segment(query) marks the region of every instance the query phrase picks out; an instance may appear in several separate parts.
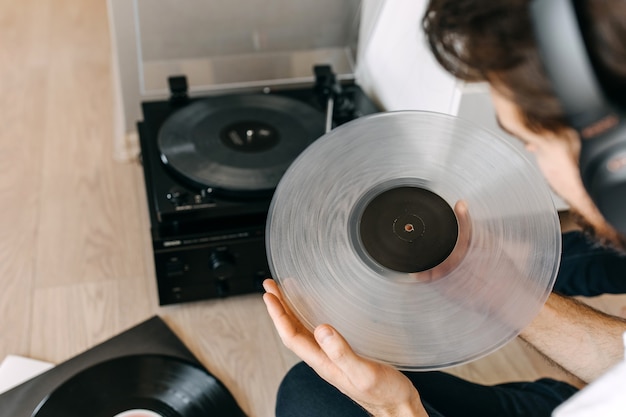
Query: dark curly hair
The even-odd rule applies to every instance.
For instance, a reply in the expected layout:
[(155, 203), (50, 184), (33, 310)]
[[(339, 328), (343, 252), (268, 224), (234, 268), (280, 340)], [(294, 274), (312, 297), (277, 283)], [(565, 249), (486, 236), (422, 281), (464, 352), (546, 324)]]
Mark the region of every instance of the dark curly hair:
[[(431, 49), (439, 63), (450, 73), (460, 79), (470, 82), (487, 81), (517, 104), (524, 122), (528, 128), (536, 132), (547, 131), (559, 132), (568, 125), (542, 66), (532, 30), (529, 12), (530, 0), (431, 0), (422, 19), (422, 26)], [(584, 29), (583, 35), (591, 48), (591, 58), (606, 84), (611, 95), (623, 96), (626, 90), (626, 0), (587, 0), (577, 2), (576, 6)]]

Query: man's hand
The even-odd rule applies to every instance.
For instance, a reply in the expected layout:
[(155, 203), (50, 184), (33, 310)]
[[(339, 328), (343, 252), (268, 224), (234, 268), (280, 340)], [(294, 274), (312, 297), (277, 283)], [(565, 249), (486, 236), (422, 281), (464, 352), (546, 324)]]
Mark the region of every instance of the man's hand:
[(420, 282), (432, 282), (445, 277), (459, 265), (463, 261), (469, 250), (472, 236), (472, 222), (469, 213), (467, 202), (463, 200), (458, 200), (453, 209), (457, 218), (458, 226), (458, 235), (457, 242), (452, 251), (446, 259), (438, 265), (428, 270), (408, 274)]
[(422, 404), (417, 390), (405, 376), (393, 367), (365, 359), (355, 354), (343, 337), (329, 325), (319, 325), (312, 334), (293, 314), (285, 302), (277, 285), (273, 280), (269, 279), (263, 283), (266, 292), (263, 297), (269, 314), (284, 344), (319, 374), (322, 378), (363, 407), (367, 412), (377, 417), (398, 416), (416, 416), (423, 417), (428, 415)]

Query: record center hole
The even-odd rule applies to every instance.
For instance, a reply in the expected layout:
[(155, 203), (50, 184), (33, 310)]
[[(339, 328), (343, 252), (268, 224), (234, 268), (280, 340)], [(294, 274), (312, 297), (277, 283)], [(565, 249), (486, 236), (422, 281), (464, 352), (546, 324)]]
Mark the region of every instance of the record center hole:
[(423, 236), (426, 227), (422, 218), (417, 215), (410, 213), (403, 213), (393, 220), (393, 232), (397, 238), (407, 242), (411, 242), (420, 237)]
[(259, 152), (266, 151), (277, 145), (280, 139), (279, 131), (272, 125), (257, 121), (251, 120), (245, 120), (227, 125), (220, 133), (220, 137), (223, 144), (232, 149), (241, 152)]

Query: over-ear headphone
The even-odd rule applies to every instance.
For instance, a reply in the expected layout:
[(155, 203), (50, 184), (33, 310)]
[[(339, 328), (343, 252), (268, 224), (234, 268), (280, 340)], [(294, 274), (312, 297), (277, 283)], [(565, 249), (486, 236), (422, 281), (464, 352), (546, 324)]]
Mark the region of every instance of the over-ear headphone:
[(579, 132), (581, 141), (580, 171), (586, 189), (608, 222), (621, 232), (626, 234), (626, 116), (623, 108), (626, 104), (626, 96), (621, 103), (613, 102), (607, 97), (588, 52), (575, 7), (571, 0), (532, 0), (530, 8), (531, 18), (542, 62), (571, 126)]

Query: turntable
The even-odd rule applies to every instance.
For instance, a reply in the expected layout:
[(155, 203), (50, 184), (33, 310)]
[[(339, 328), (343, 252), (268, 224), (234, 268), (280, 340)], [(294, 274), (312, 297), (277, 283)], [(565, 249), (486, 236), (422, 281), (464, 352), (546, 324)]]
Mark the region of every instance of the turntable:
[(255, 92), (225, 94), (189, 98), (186, 76), (169, 77), (170, 99), (142, 103), (143, 119), (138, 125), (144, 174), (150, 214), (153, 249), (160, 305), (256, 292), (262, 290), (261, 282), (270, 275), (264, 242), (266, 218), (274, 189), (293, 160), (308, 146), (328, 130), (360, 116), (377, 112), (376, 107), (355, 82), (338, 81), (329, 65), (314, 67), (315, 85), (306, 88), (279, 89), (265, 88)]
[[(270, 275), (265, 246), (265, 224), (273, 193), (284, 172), (303, 150), (329, 130), (361, 116), (377, 112), (377, 108), (356, 82), (361, 32), (361, 17), (372, 19), (374, 11), (365, 11), (360, 0), (311, 2), (304, 0), (241, 1), (223, 2), (188, 0), (182, 3), (165, 0), (136, 0), (116, 3), (113, 20), (119, 36), (135, 41), (134, 63), (119, 66), (128, 85), (124, 84), (125, 120), (136, 120), (151, 226), (151, 236), (160, 305), (252, 293), (261, 291), (261, 281)], [(131, 20), (135, 23), (124, 30), (118, 25)], [(118, 42), (118, 47), (125, 48), (130, 44)]]

